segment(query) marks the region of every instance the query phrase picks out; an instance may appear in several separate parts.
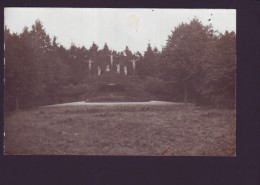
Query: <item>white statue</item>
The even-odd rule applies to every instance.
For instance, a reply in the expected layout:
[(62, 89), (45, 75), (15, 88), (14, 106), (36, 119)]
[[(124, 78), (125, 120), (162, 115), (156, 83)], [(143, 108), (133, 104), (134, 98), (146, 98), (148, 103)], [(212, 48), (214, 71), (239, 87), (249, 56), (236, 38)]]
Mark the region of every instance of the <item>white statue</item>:
[(91, 66), (92, 60), (89, 59), (88, 63), (89, 69), (89, 77), (91, 74)]
[(98, 74), (100, 77), (101, 73), (101, 68), (102, 67), (98, 66)]
[(133, 68), (133, 76), (135, 76), (136, 61), (134, 60), (132, 60)]
[[(113, 56), (112, 56), (112, 53), (110, 57), (110, 61), (111, 61), (111, 66), (113, 66)], [(111, 67), (111, 68), (113, 68)]]
[(124, 66), (124, 72), (126, 76), (127, 74), (127, 66)]
[(135, 69), (136, 63), (136, 62), (137, 61), (133, 60), (132, 59), (133, 69)]
[(120, 64), (118, 64), (116, 65), (117, 69), (117, 73), (120, 73)]
[(110, 70), (110, 66), (109, 65), (106, 67), (106, 71), (109, 72)]

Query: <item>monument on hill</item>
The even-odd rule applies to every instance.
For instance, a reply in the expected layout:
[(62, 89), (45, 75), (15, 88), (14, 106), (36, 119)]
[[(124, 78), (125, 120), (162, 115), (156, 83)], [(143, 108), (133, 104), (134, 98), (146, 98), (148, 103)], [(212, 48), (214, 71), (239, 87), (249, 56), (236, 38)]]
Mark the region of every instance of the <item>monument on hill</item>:
[[(132, 65), (128, 66), (122, 62), (118, 61), (114, 63), (114, 59), (112, 53), (110, 56), (110, 61), (108, 64), (108, 65), (102, 67), (102, 66), (99, 65), (97, 66), (96, 62), (93, 67), (92, 64), (95, 62), (89, 58), (88, 63), (89, 76), (96, 74), (99, 76), (106, 73), (120, 74), (128, 76), (128, 75), (135, 76), (136, 76), (136, 60), (131, 60)], [(97, 73), (93, 71), (93, 70), (97, 70)], [(112, 66), (115, 65), (114, 67)], [(131, 67), (133, 68), (128, 68)]]

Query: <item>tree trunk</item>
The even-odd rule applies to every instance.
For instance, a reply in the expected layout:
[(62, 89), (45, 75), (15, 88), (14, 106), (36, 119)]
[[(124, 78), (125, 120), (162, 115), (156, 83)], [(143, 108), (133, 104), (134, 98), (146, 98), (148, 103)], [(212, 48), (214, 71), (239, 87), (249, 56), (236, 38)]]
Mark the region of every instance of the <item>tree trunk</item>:
[(16, 97), (16, 111), (17, 111), (21, 110), (19, 108), (19, 99), (17, 94)]

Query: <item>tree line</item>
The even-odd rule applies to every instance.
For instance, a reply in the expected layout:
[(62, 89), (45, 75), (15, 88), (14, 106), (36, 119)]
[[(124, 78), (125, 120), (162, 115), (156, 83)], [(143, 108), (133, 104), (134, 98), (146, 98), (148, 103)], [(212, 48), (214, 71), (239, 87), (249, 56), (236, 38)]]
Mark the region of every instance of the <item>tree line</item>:
[[(182, 23), (171, 32), (162, 51), (152, 47), (148, 44), (147, 49), (143, 54), (139, 52), (133, 53), (127, 45), (124, 51), (118, 52), (110, 49), (107, 43), (100, 49), (98, 45), (93, 42), (91, 48), (79, 47), (73, 44), (67, 49), (57, 42), (57, 37), (51, 38), (46, 32), (40, 20), (36, 20), (30, 29), (26, 26), (20, 34), (12, 33), (6, 26), (4, 31), (5, 49), (5, 106), (6, 110), (22, 109), (42, 105), (62, 102), (64, 98), (72, 101), (76, 101), (75, 97), (85, 94), (92, 94), (95, 90), (95, 82), (97, 79), (97, 65), (104, 69), (110, 62), (110, 57), (113, 56), (113, 63), (112, 70), (116, 71), (116, 64), (121, 64), (121, 66), (127, 66), (129, 76), (133, 76), (132, 60), (136, 60), (136, 78), (139, 78), (146, 91), (159, 95), (169, 95), (173, 101), (178, 101), (190, 102), (198, 104), (208, 104), (225, 107), (234, 107), (235, 103), (236, 48), (236, 33), (227, 31), (221, 35), (210, 26), (204, 26), (198, 19), (194, 18), (190, 23)], [(91, 58), (92, 62), (92, 70), (89, 70), (88, 62)]]

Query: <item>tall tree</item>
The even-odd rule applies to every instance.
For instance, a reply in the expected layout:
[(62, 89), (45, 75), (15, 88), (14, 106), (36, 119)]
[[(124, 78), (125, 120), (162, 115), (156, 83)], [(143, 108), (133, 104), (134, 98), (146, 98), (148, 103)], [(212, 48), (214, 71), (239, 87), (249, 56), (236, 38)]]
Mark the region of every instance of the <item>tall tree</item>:
[(32, 49), (29, 43), (29, 37), (28, 28), (25, 27), (21, 35), (13, 34), (11, 35), (8, 29), (5, 29), (5, 96), (6, 104), (11, 106), (7, 108), (13, 109), (15, 106), (17, 111), (18, 109), (28, 106), (29, 102), (33, 102), (33, 97), (37, 94), (37, 84), (35, 80), (35, 76), (37, 76), (37, 72), (35, 69), (35, 64), (32, 58), (33, 54)]
[(110, 53), (111, 53), (107, 44), (108, 43), (105, 43), (103, 49), (100, 51), (98, 65), (102, 68), (103, 72), (110, 63)]
[(70, 81), (72, 84), (76, 84), (83, 83), (84, 79), (88, 77), (87, 72), (88, 74), (88, 53), (85, 47), (79, 48), (72, 44), (69, 50), (70, 66), (69, 65), (71, 74), (70, 77)]
[(69, 76), (69, 69), (66, 63), (62, 61), (62, 57), (59, 51), (59, 47), (55, 37), (54, 36), (50, 50), (48, 52), (48, 58), (46, 75), (45, 80), (46, 78), (45, 86), (46, 84), (45, 94), (50, 98), (52, 102), (59, 102), (60, 95), (60, 89), (67, 83)]
[(51, 40), (48, 34), (46, 33), (44, 28), (40, 20), (36, 20), (34, 24), (32, 25), (32, 29), (30, 32), (30, 40), (29, 42), (32, 48), (33, 56), (34, 57), (32, 57), (34, 61), (37, 74), (34, 79), (37, 81), (37, 93), (36, 102), (37, 102), (41, 104), (44, 99), (43, 97), (46, 97), (46, 84), (48, 81), (47, 77), (48, 67), (50, 60), (49, 54), (51, 50)]
[(93, 62), (92, 64), (91, 71), (89, 71), (92, 75), (96, 75), (98, 72), (98, 48), (97, 44), (96, 44), (93, 42), (91, 47), (89, 49), (89, 59)]
[(131, 76), (133, 75), (133, 64), (132, 66), (133, 55), (131, 51), (127, 45), (124, 51), (125, 59), (125, 65), (127, 68), (127, 74)]
[(228, 33), (226, 30), (225, 34), (220, 34), (219, 38), (216, 38), (209, 43), (203, 57), (205, 62), (206, 62), (204, 66), (205, 76), (203, 83), (202, 90), (203, 95), (207, 96), (211, 101), (213, 103), (220, 106), (231, 107), (235, 107), (235, 94), (236, 60), (236, 34), (233, 32)]
[(141, 64), (139, 65), (141, 65), (140, 69), (141, 67), (141, 72), (143, 77), (148, 76), (153, 76), (155, 73), (155, 68), (156, 54), (158, 53), (154, 53), (159, 51), (157, 50), (153, 50), (150, 44), (148, 44), (147, 49), (144, 53), (144, 56)]
[(185, 102), (194, 99), (196, 95), (198, 89), (201, 85), (202, 71), (201, 67), (203, 62), (202, 59), (208, 40), (212, 38), (212, 28), (209, 26), (203, 26), (201, 22), (195, 18), (188, 24), (183, 23), (176, 27), (175, 29), (169, 37), (165, 47), (161, 56), (166, 55), (165, 60), (165, 66), (167, 66), (165, 73), (168, 74), (168, 80), (178, 89), (179, 93), (179, 98), (183, 97), (182, 98)]

